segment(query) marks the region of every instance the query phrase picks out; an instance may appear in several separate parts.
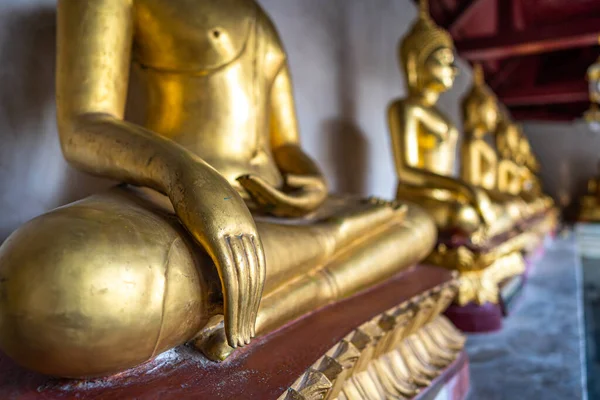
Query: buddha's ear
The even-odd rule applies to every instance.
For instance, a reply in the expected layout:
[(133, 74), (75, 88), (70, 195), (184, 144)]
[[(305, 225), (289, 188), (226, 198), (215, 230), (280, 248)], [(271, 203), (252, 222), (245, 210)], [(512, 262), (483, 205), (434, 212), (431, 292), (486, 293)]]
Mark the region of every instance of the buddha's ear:
[(412, 51), (408, 54), (406, 66), (407, 70), (406, 72), (409, 88), (409, 92), (417, 88), (418, 88), (418, 78), (417, 67), (416, 56)]

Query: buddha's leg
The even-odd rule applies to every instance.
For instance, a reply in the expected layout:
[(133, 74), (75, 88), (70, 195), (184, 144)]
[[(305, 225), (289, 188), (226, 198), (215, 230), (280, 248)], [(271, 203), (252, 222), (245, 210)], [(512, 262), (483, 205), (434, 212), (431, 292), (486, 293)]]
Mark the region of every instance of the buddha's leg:
[(264, 295), (276, 290), (284, 283), (327, 264), (335, 255), (355, 242), (368, 240), (377, 235), (388, 227), (403, 221), (407, 208), (396, 203), (374, 199), (348, 199), (342, 200), (329, 198), (318, 216), (312, 219), (291, 221), (291, 223), (283, 223), (279, 220), (257, 218), (257, 226), (264, 246), (268, 270), (265, 286)]
[[(436, 230), (432, 220), (423, 210), (413, 205), (408, 205), (403, 218), (371, 227), (370, 231), (366, 231), (361, 239), (350, 242), (345, 248), (339, 248), (331, 258), (323, 263), (314, 265), (310, 271), (297, 276), (297, 278), (271, 292), (266, 293), (261, 302), (257, 320), (257, 331), (264, 333), (305, 313), (351, 295), (383, 281), (402, 269), (414, 264), (427, 256), (436, 241)], [(329, 220), (318, 225), (322, 230), (330, 232), (329, 238), (335, 238), (340, 225)], [(265, 248), (269, 248), (270, 233), (261, 231), (261, 236), (265, 242)]]
[(476, 210), (470, 205), (460, 201), (451, 193), (445, 190), (413, 187), (408, 185), (399, 184), (397, 191), (397, 199), (410, 201), (420, 205), (432, 216), (438, 228), (442, 231), (457, 231), (469, 236), (481, 230), (482, 224)]
[[(132, 188), (119, 187), (101, 195), (91, 197), (34, 219), (11, 236), (0, 250), (0, 347), (21, 364), (47, 374), (78, 377), (110, 374), (132, 367), (163, 351), (192, 339), (209, 318), (220, 312), (220, 284), (212, 262), (201, 248), (190, 240), (162, 197), (148, 196)], [(302, 276), (307, 266), (314, 268), (324, 265), (330, 253), (336, 253), (341, 245), (353, 243), (369, 224), (384, 224), (402, 211), (385, 206), (362, 205), (349, 216), (339, 215), (320, 223), (307, 222), (301, 227), (258, 223), (268, 260), (267, 281), (271, 283), (264, 293), (282, 293), (270, 276), (280, 270), (283, 275)], [(290, 292), (291, 299), (300, 303), (297, 310), (301, 313), (326, 304), (330, 297), (301, 300)], [(289, 301), (273, 308), (280, 317), (275, 320), (286, 322), (298, 315), (286, 315)], [(296, 249), (295, 257), (279, 257), (277, 251)], [(368, 237), (378, 230), (370, 229)]]
[(0, 348), (16, 361), (29, 368), (46, 374), (69, 377), (84, 377), (110, 374), (135, 366), (166, 350), (190, 340), (204, 325), (213, 312), (210, 296), (220, 291), (220, 286), (210, 286), (211, 282), (220, 282), (210, 260), (195, 244), (188, 241), (182, 227), (173, 217), (139, 198), (123, 188), (116, 188), (107, 192), (55, 210), (30, 221), (10, 236), (0, 249)]

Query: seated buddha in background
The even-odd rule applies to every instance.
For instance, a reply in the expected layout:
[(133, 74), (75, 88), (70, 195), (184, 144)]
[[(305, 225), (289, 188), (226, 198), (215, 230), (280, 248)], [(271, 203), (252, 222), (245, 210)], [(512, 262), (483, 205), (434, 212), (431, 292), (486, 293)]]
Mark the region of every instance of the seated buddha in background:
[[(524, 205), (523, 201), (516, 196), (500, 192), (497, 188), (498, 164), (498, 155), (495, 148), (485, 141), (486, 135), (493, 134), (497, 126), (499, 113), (497, 99), (485, 83), (481, 65), (475, 64), (473, 70), (473, 86), (463, 100), (462, 106), (464, 130), (464, 136), (461, 151), (461, 176), (466, 182), (486, 190), (486, 192), (496, 204), (501, 204), (509, 214), (515, 225), (522, 219), (521, 210)], [(498, 207), (498, 212), (502, 213), (502, 207)]]
[(582, 221), (588, 221), (595, 222), (600, 221), (600, 160), (597, 164), (597, 175), (589, 179), (587, 183), (587, 190), (585, 195), (580, 198), (579, 212), (578, 219)]
[(522, 197), (529, 200), (534, 206), (537, 213), (546, 211), (553, 207), (554, 203), (551, 197), (544, 193), (540, 179), (538, 175), (540, 171), (540, 165), (532, 150), (531, 145), (521, 126), (519, 126), (518, 131), (520, 134), (519, 151), (520, 157), (517, 162), (521, 166), (522, 182)]
[(398, 180), (397, 198), (414, 201), (425, 207), (434, 217), (441, 232), (461, 235), (473, 240), (478, 241), (510, 228), (506, 220), (498, 216), (495, 208), (484, 190), (464, 180), (453, 176), (457, 166), (455, 156), (459, 134), (455, 126), (436, 106), (439, 95), (452, 87), (457, 71), (454, 62), (454, 46), (450, 35), (434, 23), (428, 13), (427, 1), (422, 1), (418, 19), (401, 42), (399, 48), (400, 63), (404, 69), (408, 96), (393, 102), (388, 109), (388, 119)]
[(516, 161), (518, 157), (520, 141), (520, 136), (517, 125), (511, 120), (507, 110), (504, 108), (500, 114), (500, 119), (495, 132), (495, 138), (496, 146), (500, 159), (498, 166), (498, 178), (497, 187), (499, 191), (503, 193), (517, 196), (521, 193), (522, 183), (522, 170)]
[(501, 120), (496, 131), (496, 145), (501, 158), (498, 170), (498, 191), (520, 197), (526, 204), (523, 215), (530, 217), (543, 211), (549, 204), (549, 198), (543, 194), (539, 180), (530, 167), (538, 164), (534, 157), (528, 140), (523, 133), (520, 126), (511, 120), (508, 111), (504, 110)]
[[(21, 226), (0, 248), (0, 349), (22, 365), (42, 373), (68, 377), (102, 376), (136, 366), (171, 348), (199, 337), (209, 338), (197, 344), (214, 358), (223, 358), (233, 349), (302, 315), (378, 283), (424, 258), (433, 248), (437, 233), (431, 217), (414, 205), (329, 195), (321, 171), (300, 146), (288, 60), (275, 28), (266, 13), (253, 0), (94, 0), (59, 0), (58, 5), (58, 70), (57, 85), (58, 123), (63, 153), (69, 162), (86, 172), (120, 181), (124, 184), (45, 214)], [(470, 200), (454, 208), (476, 227), (486, 209), (471, 186), (431, 172), (418, 174), (447, 184), (449, 194)], [(132, 62), (147, 94), (145, 123), (136, 124), (123, 120)], [(440, 130), (432, 140), (441, 157), (446, 157), (456, 135), (436, 112), (425, 118)], [(452, 81), (451, 49), (437, 50), (429, 63), (445, 63), (442, 82)]]

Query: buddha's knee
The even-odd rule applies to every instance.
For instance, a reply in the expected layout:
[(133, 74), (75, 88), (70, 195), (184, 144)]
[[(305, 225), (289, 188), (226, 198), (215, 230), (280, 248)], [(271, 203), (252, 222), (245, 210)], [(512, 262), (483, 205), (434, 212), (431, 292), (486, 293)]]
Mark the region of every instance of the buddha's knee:
[(452, 203), (452, 212), (450, 213), (451, 225), (456, 229), (468, 235), (475, 233), (481, 226), (481, 221), (479, 215), (475, 209), (475, 208), (469, 205), (460, 203)]
[(149, 212), (126, 210), (118, 214), (110, 204), (91, 208), (79, 205), (55, 210), (31, 221), (15, 232), (0, 248), (0, 349), (23, 366), (45, 374), (67, 377), (84, 377), (105, 375), (133, 367), (170, 348), (190, 340), (205, 322), (207, 290), (188, 247), (169, 224)]

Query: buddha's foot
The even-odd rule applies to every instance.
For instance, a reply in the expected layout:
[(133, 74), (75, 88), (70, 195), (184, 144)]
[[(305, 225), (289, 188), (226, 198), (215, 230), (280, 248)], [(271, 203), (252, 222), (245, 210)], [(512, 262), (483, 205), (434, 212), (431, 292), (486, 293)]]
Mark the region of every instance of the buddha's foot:
[(209, 359), (217, 362), (224, 361), (235, 349), (228, 345), (227, 338), (225, 333), (223, 316), (218, 316), (211, 319), (207, 325), (202, 331), (200, 335), (194, 341), (194, 346), (198, 349)]
[[(325, 398), (342, 400), (399, 399), (412, 398), (425, 389), (456, 360), (464, 344), (464, 338), (439, 312), (443, 311), (439, 306), (432, 309), (427, 297), (434, 297), (438, 300), (448, 301), (440, 296), (440, 289), (401, 305), (368, 321), (346, 336), (346, 338), (331, 349), (304, 374), (281, 396), (280, 400)], [(426, 319), (423, 326), (423, 315), (427, 315), (433, 311), (439, 315)], [(414, 307), (415, 302), (418, 308), (422, 303), (427, 310), (422, 312)]]

